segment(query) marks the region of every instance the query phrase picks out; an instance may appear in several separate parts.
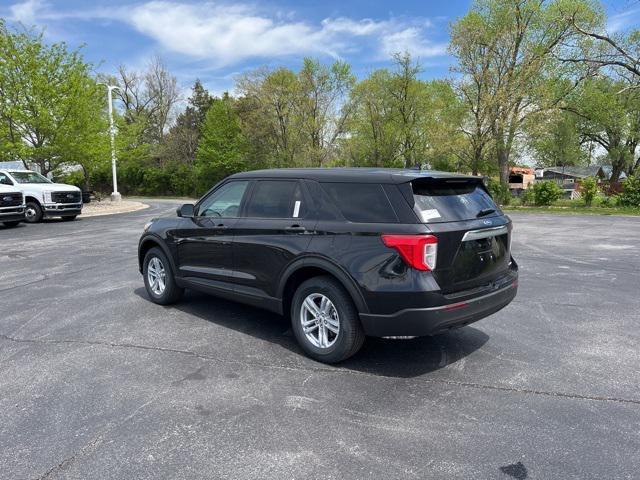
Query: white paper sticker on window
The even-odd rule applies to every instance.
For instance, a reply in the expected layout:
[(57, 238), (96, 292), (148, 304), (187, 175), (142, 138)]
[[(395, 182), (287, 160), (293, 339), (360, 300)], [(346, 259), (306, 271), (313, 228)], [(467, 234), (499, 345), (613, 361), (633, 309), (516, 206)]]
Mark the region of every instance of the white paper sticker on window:
[(427, 222), (430, 220), (438, 218), (442, 218), (437, 209), (428, 209), (426, 210), (421, 210), (421, 214), (423, 222)]
[(300, 209), (301, 201), (295, 201), (293, 216), (293, 218), (298, 218)]

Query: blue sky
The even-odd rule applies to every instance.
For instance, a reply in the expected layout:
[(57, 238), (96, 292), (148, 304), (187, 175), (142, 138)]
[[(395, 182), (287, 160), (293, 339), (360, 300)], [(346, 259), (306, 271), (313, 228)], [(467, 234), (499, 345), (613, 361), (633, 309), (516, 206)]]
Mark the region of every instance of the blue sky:
[[(133, 69), (143, 69), (152, 55), (160, 55), (186, 91), (197, 77), (213, 92), (220, 93), (233, 87), (234, 79), (239, 73), (264, 65), (298, 68), (304, 56), (314, 56), (326, 62), (339, 58), (348, 61), (357, 77), (364, 77), (373, 69), (388, 65), (392, 52), (407, 50), (421, 61), (426, 79), (449, 76), (450, 59), (446, 52), (449, 24), (467, 11), (471, 2), (461, 0), (435, 1), (399, 0), (382, 2), (359, 0), (288, 1), (284, 0), (255, 1), (163, 0), (60, 1), (52, 0), (0, 0), (0, 15), (11, 23), (44, 28), (47, 41), (65, 41), (74, 48), (82, 45), (85, 58), (97, 65), (99, 72), (112, 73), (121, 64)], [(609, 30), (621, 30), (640, 24), (640, 2), (636, 0), (605, 0), (604, 5), (609, 14)]]

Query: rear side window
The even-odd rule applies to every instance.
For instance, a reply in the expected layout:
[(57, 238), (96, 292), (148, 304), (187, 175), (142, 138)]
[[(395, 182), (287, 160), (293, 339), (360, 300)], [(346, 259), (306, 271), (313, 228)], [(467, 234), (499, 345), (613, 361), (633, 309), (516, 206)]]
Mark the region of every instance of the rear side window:
[(296, 181), (268, 181), (258, 181), (256, 185), (248, 205), (246, 216), (253, 218), (301, 218), (305, 216), (307, 208), (303, 198), (300, 183)]
[(381, 185), (377, 184), (355, 183), (321, 183), (323, 188), (347, 220), (358, 223), (395, 223), (398, 221), (395, 213)]
[(412, 182), (412, 186), (416, 212), (423, 223), (432, 223), (467, 220), (501, 215), (500, 211), (490, 196), (484, 189), (480, 183), (474, 181), (451, 179), (426, 179)]

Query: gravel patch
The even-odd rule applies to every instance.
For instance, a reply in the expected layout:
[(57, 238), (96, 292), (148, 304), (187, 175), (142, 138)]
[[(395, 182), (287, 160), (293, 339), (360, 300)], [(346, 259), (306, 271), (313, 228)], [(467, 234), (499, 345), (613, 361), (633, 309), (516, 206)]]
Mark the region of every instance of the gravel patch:
[(123, 200), (119, 202), (113, 202), (109, 200), (104, 200), (102, 201), (92, 201), (91, 203), (83, 205), (82, 217), (89, 217), (115, 214), (131, 212), (148, 208), (148, 205), (137, 201)]

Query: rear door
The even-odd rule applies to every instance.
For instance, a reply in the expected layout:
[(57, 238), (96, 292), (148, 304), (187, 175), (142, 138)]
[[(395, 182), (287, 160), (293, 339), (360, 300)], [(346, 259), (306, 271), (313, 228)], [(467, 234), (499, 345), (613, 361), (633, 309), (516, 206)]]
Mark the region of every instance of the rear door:
[(236, 292), (257, 297), (274, 297), (281, 273), (291, 261), (307, 250), (315, 224), (315, 213), (303, 182), (293, 179), (286, 180), (262, 180), (256, 181), (242, 216), (234, 228), (235, 232), (233, 246)]
[(503, 215), (484, 187), (480, 179), (440, 178), (423, 178), (412, 181), (409, 186), (415, 212), (420, 220), (438, 237), (437, 265), (434, 276), (445, 293), (464, 290), (488, 284), (505, 275), (509, 268), (511, 223), (507, 217)]

